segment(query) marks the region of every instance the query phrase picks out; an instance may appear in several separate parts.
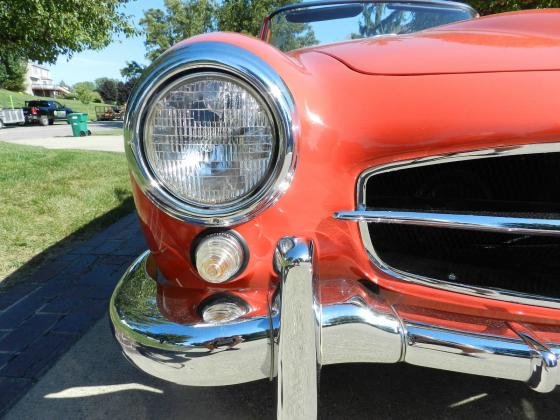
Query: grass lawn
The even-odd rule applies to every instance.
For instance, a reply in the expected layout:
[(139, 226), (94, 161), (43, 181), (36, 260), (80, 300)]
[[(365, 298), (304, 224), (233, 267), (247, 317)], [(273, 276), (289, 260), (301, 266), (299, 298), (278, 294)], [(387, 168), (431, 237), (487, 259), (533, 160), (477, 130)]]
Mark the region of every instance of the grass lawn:
[[(125, 155), (116, 153), (64, 150), (49, 150), (38, 147), (16, 145), (0, 142), (0, 281), (25, 264), (24, 273), (48, 259), (57, 254), (128, 213), (133, 209)], [(19, 277), (19, 271), (9, 279)], [(33, 258), (33, 264), (26, 263)]]
[(70, 100), (55, 98), (50, 98), (30, 95), (25, 93), (21, 93), (0, 89), (0, 108), (11, 108), (12, 100), (14, 108), (20, 108), (24, 106), (25, 101), (32, 100), (55, 100), (68, 107), (75, 112), (84, 112), (88, 114), (90, 120), (96, 120), (95, 106), (105, 105), (98, 103), (91, 103), (86, 105), (76, 100)]

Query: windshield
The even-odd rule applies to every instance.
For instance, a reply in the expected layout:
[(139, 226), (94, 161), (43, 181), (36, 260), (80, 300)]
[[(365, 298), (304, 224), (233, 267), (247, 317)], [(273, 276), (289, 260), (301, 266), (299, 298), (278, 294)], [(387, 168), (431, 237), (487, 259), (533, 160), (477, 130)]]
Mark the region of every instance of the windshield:
[(270, 43), (283, 51), (347, 40), (381, 36), (406, 34), (449, 23), (473, 18), (477, 16), (476, 11), (469, 6), (457, 2), (435, 1), (360, 1), (300, 3), (277, 10), (265, 22), (262, 35)]

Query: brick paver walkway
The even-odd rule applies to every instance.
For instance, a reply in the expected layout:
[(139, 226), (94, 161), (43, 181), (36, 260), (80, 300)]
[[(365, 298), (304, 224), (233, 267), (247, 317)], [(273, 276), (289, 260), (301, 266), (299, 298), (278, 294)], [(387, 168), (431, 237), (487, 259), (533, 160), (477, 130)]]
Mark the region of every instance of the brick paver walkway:
[(135, 213), (123, 218), (65, 255), (40, 269), (27, 280), (0, 294), (0, 416), (29, 389), (33, 383), (107, 311), (109, 298), (116, 283), (129, 265), (146, 247)]

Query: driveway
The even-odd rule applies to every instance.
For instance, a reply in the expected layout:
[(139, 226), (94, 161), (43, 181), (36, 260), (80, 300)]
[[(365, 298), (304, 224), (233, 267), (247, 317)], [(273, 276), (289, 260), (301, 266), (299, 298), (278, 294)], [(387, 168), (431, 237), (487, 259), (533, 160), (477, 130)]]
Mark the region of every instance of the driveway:
[[(205, 419), (271, 419), (275, 418), (274, 383), (265, 380), (236, 386), (209, 388), (182, 387), (149, 377), (137, 370), (125, 360), (111, 334), (107, 317), (100, 321), (79, 341), (58, 362), (6, 415), (9, 420), (32, 419), (110, 418), (115, 419)], [(393, 419), (556, 419), (560, 410), (560, 392), (544, 395), (531, 391), (523, 384), (403, 365), (353, 365), (324, 367), (321, 373), (320, 419), (362, 419), (366, 418)]]
[(36, 125), (20, 126), (10, 126), (0, 130), (0, 141), (10, 142), (11, 143), (39, 146), (51, 149), (74, 149), (119, 152), (124, 152), (123, 136), (116, 131), (121, 130), (123, 125), (122, 121), (110, 121), (108, 122), (94, 122), (88, 123), (88, 127), (93, 134), (92, 136), (84, 137), (72, 137), (72, 131), (70, 126), (64, 122), (58, 122), (51, 126), (40, 126)]

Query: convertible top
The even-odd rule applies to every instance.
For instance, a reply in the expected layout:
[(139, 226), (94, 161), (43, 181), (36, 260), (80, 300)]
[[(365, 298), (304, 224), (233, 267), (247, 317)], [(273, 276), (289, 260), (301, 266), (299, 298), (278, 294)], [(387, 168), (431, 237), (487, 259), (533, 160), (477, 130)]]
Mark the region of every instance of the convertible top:
[(354, 70), (365, 74), (412, 75), (493, 72), (533, 71), (560, 70), (560, 9), (543, 9), (537, 10), (499, 14), (451, 24), (408, 35), (391, 35), (344, 42), (310, 48), (315, 51), (330, 55)]

